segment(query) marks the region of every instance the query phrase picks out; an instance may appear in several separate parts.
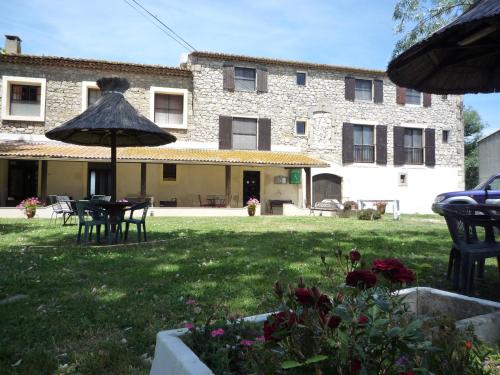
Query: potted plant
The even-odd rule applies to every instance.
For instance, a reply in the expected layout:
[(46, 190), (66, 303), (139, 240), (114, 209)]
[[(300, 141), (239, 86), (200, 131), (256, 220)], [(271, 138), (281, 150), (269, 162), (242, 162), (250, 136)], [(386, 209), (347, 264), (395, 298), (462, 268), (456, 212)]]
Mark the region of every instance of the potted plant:
[(248, 215), (251, 216), (255, 216), (256, 210), (257, 205), (260, 203), (258, 199), (254, 197), (251, 197), (247, 202), (247, 207)]
[(37, 197), (31, 197), (25, 199), (21, 202), (19, 204), (17, 207), (23, 209), (28, 219), (30, 219), (34, 217), (35, 216), (37, 207), (41, 205), (41, 203)]
[(387, 203), (388, 202), (378, 201), (380, 202), (376, 202), (375, 205), (377, 209), (377, 210), (381, 215), (385, 214)]
[[(159, 333), (151, 375), (163, 374), (166, 368), (171, 374), (196, 375), (231, 374), (235, 375), (262, 374), (300, 374), (333, 375), (378, 374), (390, 375), (443, 374), (489, 374), (488, 367), (494, 368), (498, 364), (490, 350), (475, 338), (485, 332), (496, 332), (494, 318), (484, 318), (500, 313), (500, 303), (485, 301), (428, 288), (398, 289), (415, 280), (415, 275), (399, 259), (378, 259), (368, 268), (364, 268), (360, 252), (355, 249), (344, 255), (338, 249), (335, 254), (338, 262), (331, 264), (322, 256), (323, 276), (336, 284), (326, 294), (316, 286), (309, 287), (301, 278), (298, 284), (285, 286), (277, 281), (274, 286), (274, 294), (277, 304), (276, 312), (243, 319), (229, 312), (228, 307), (220, 303), (209, 308), (190, 298), (186, 302), (189, 312), (183, 328)], [(463, 308), (480, 316), (464, 319)], [(343, 275), (345, 282), (340, 285), (336, 285), (337, 275)], [(478, 318), (479, 330), (473, 331), (474, 318)], [(429, 315), (433, 308), (439, 315)], [(491, 342), (496, 342), (499, 338), (494, 336)], [(453, 316), (452, 309), (459, 309)], [(461, 325), (454, 322), (461, 318)], [(483, 326), (490, 319), (488, 327)]]
[(357, 210), (358, 208), (357, 202), (350, 200), (343, 202), (344, 210)]

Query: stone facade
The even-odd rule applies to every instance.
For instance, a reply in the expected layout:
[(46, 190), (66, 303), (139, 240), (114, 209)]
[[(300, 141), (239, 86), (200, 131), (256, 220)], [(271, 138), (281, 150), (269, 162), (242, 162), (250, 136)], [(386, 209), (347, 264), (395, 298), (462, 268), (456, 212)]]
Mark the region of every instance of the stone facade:
[[(31, 122), (1, 119), (0, 128), (0, 133), (44, 134), (49, 129), (58, 126), (81, 113), (82, 109), (82, 82), (87, 81), (94, 82), (101, 77), (119, 75), (128, 79), (131, 85), (130, 89), (125, 93), (125, 97), (140, 113), (149, 118), (150, 114), (150, 86), (157, 86), (171, 88), (182, 88), (188, 90), (188, 129), (170, 130), (180, 139), (189, 138), (191, 120), (192, 114), (192, 82), (190, 77), (133, 73), (122, 73), (106, 70), (93, 70), (34, 65), (23, 65), (8, 63), (0, 63), (0, 72), (1, 76), (14, 76), (46, 79), (46, 109), (44, 122)], [(0, 80), (0, 104), (2, 92), (2, 80)]]

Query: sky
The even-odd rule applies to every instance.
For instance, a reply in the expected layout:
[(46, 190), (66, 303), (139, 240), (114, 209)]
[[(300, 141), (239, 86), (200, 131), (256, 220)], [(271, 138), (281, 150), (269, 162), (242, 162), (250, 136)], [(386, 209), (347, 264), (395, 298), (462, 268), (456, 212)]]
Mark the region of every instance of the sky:
[[(197, 49), (201, 51), (210, 51), (368, 68), (385, 69), (391, 57), (396, 38), (392, 13), (396, 0), (235, 0), (139, 0), (144, 6)], [(28, 54), (98, 59), (175, 66), (179, 64), (181, 54), (187, 51), (161, 31), (145, 17), (138, 13), (123, 0), (10, 0), (0, 2), (0, 33), (21, 36), (23, 52)], [(475, 108), (487, 124), (484, 135), (500, 128), (500, 94), (465, 95), (465, 104)]]

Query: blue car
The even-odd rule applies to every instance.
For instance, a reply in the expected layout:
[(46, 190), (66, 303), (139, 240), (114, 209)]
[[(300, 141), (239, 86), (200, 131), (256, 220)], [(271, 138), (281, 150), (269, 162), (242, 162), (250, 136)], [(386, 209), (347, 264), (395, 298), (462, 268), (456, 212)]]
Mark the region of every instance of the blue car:
[(432, 210), (436, 213), (442, 214), (442, 206), (446, 204), (476, 204), (480, 203), (495, 204), (500, 204), (500, 173), (492, 175), (492, 176), (471, 190), (455, 192), (451, 192), (440, 194), (436, 197), (432, 206)]

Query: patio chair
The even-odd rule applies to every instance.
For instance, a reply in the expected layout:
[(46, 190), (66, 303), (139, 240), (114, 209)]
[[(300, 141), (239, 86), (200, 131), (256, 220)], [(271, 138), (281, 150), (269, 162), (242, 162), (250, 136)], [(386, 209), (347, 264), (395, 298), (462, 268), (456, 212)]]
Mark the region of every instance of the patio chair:
[[(97, 242), (100, 242), (100, 231), (101, 225), (104, 225), (105, 231), (105, 235), (108, 234), (108, 243), (111, 243), (110, 228), (106, 212), (103, 210), (98, 208), (90, 202), (78, 201), (80, 202), (76, 202), (77, 213), (79, 221), (78, 226), (77, 244), (81, 244), (82, 228), (84, 229), (83, 240), (85, 246), (91, 241), (92, 231), (95, 226), (96, 228), (96, 232)], [(89, 216), (86, 214), (88, 213), (92, 214)]]
[[(477, 275), (481, 277), (484, 270), (484, 263), (486, 258), (496, 257), (499, 273), (500, 271), (500, 242), (495, 242), (495, 228), (500, 228), (500, 220), (493, 218), (488, 210), (476, 205), (448, 205), (442, 208), (453, 243), (450, 252), (447, 276), (449, 280), (453, 273), (453, 285), (455, 289), (459, 289), (468, 294), (473, 290), (474, 278), (477, 268)], [(477, 228), (484, 228), (485, 235), (482, 241), (477, 234)]]
[[(56, 224), (58, 215), (62, 215), (63, 213), (61, 206), (58, 201), (56, 195), (48, 195), (47, 198), (47, 203), (51, 206), (53, 211), (52, 212), (50, 219), (50, 223), (52, 223), (53, 218), (54, 220), (54, 224), (55, 222)], [(55, 219), (54, 217), (55, 214)]]
[(70, 221), (71, 221), (73, 217), (77, 215), (75, 208), (72, 203), (75, 203), (71, 201), (69, 196), (57, 196), (57, 201), (60, 209), (63, 216), (63, 225), (65, 225)]
[[(138, 203), (124, 211), (130, 211), (130, 214), (128, 218), (123, 219), (122, 223), (126, 224), (125, 225), (125, 230), (124, 239), (126, 242), (128, 238), (129, 228), (131, 224), (136, 225), (137, 231), (137, 236), (138, 242), (141, 242), (141, 232), (145, 242), (147, 242), (146, 225), (145, 223), (149, 206), (149, 202), (141, 202), (143, 203)], [(140, 219), (133, 218), (134, 212), (142, 210), (142, 215)]]

